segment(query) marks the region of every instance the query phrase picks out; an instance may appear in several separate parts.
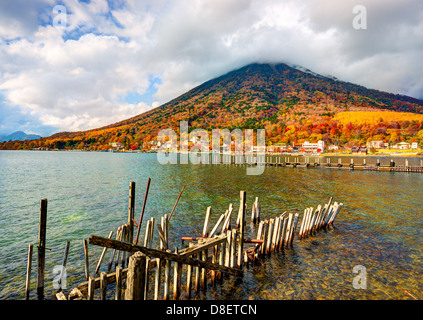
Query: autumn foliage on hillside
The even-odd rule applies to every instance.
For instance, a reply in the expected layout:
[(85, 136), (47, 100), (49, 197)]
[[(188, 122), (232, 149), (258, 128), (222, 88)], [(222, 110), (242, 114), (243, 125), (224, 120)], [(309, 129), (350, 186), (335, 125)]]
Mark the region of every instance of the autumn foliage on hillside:
[(151, 141), (155, 140), (160, 130), (170, 128), (179, 133), (179, 121), (188, 121), (190, 130), (201, 128), (211, 132), (213, 128), (242, 129), (266, 129), (266, 144), (286, 144), (299, 143), (306, 140), (311, 141), (323, 140), (327, 143), (356, 145), (363, 144), (370, 140), (383, 140), (387, 142), (412, 141), (423, 143), (423, 101), (409, 97), (368, 89), (364, 87), (298, 70), (283, 64), (252, 64), (202, 84), (177, 98), (159, 107), (129, 119), (97, 129), (81, 132), (70, 132), (59, 133), (47, 138), (31, 141), (0, 143), (0, 149), (28, 149), (42, 147), (58, 149), (76, 149), (107, 150), (112, 142), (122, 143), (126, 149), (133, 147), (148, 149)]

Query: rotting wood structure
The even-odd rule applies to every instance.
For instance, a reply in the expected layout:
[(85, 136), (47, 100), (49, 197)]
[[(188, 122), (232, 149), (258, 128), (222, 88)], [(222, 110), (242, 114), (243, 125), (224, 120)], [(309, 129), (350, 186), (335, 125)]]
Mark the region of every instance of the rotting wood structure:
[[(241, 279), (247, 267), (271, 253), (276, 253), (291, 245), (295, 236), (300, 240), (315, 234), (320, 230), (330, 228), (343, 205), (330, 198), (328, 203), (305, 209), (303, 215), (299, 212), (284, 212), (277, 216), (260, 221), (261, 206), (257, 196), (251, 207), (251, 216), (247, 218), (246, 191), (240, 191), (240, 200), (239, 209), (235, 218), (233, 203), (220, 215), (214, 226), (211, 225), (212, 207), (207, 207), (202, 234), (196, 237), (188, 236), (181, 236), (182, 244), (186, 243), (190, 246), (170, 248), (168, 235), (171, 215), (165, 214), (156, 222), (154, 216), (146, 221), (144, 238), (136, 241), (134, 229), (140, 230), (143, 212), (139, 221), (135, 221), (135, 182), (131, 182), (129, 190), (128, 222), (117, 228), (115, 239), (113, 239), (114, 231), (110, 232), (108, 237), (92, 235), (87, 239), (83, 239), (82, 246), (85, 257), (85, 272), (86, 280), (75, 287), (66, 295), (61, 289), (55, 294), (58, 300), (91, 300), (95, 299), (136, 300), (152, 299), (157, 300), (172, 300), (198, 298), (227, 279)], [(43, 287), (45, 235), (47, 208), (47, 200), (43, 198), (40, 209), (40, 232), (37, 294), (42, 295)], [(88, 251), (90, 245), (103, 247), (102, 251), (93, 274), (90, 274)], [(254, 239), (244, 237), (247, 220), (256, 225), (257, 233)], [(98, 273), (108, 251), (111, 257), (105, 271)], [(28, 253), (28, 275), (31, 269), (32, 243)], [(26, 295), (28, 300), (31, 278), (27, 276)], [(153, 241), (154, 235), (158, 236), (158, 247), (154, 248)], [(69, 247), (69, 241), (66, 247), (64, 263), (65, 266)], [(146, 192), (143, 209), (147, 198)], [(180, 194), (172, 212), (180, 198)]]

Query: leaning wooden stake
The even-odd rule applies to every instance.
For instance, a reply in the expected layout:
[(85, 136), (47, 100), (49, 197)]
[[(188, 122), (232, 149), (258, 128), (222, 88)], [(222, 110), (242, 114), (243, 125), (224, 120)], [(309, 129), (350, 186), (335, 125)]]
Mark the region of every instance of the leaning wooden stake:
[(134, 243), (136, 244), (138, 243), (139, 235), (141, 227), (143, 217), (145, 209), (148, 193), (151, 180), (151, 178), (149, 178), (147, 184), (147, 186), (144, 199), (143, 205), (140, 218), (138, 224), (138, 228), (136, 238)]
[(202, 237), (206, 237), (208, 236), (210, 220), (211, 215), (212, 207), (209, 206), (207, 209), (203, 229)]
[[(95, 275), (97, 274), (100, 268), (105, 254), (107, 250), (107, 247), (104, 247), (98, 262), (97, 266), (95, 270)], [(109, 238), (110, 240), (113, 235), (113, 231), (110, 231), (108, 238)]]
[(32, 262), (33, 248), (33, 244), (31, 243), (28, 248), (28, 254), (27, 269), (26, 280), (25, 293), (25, 297), (27, 301), (29, 299), (30, 285), (30, 281)]
[(47, 212), (47, 199), (42, 199), (40, 205), (39, 231), (38, 242), (38, 266), (37, 289), (37, 295), (40, 300), (44, 299), (44, 281), (45, 261), (46, 239)]
[(171, 212), (168, 218), (170, 221), (171, 216), (172, 218), (173, 212), (174, 212), (177, 205), (184, 189), (185, 187), (185, 185), (183, 185), (182, 190), (181, 190), (179, 195)]

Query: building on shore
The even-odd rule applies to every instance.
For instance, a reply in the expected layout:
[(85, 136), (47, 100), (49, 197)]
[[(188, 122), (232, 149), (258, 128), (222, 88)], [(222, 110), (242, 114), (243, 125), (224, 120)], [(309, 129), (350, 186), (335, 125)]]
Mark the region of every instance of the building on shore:
[(108, 144), (113, 148), (117, 149), (118, 150), (123, 148), (125, 146), (121, 143), (117, 142), (112, 142)]
[(410, 149), (410, 143), (404, 142), (400, 142), (393, 146), (394, 149), (406, 150)]
[(363, 146), (359, 147), (354, 147), (351, 149), (351, 153), (353, 154), (362, 155), (366, 155), (367, 153), (367, 148)]
[(374, 140), (372, 141), (368, 141), (366, 145), (367, 149), (380, 149), (385, 148), (385, 143), (383, 141), (379, 140)]
[(325, 148), (325, 144), (324, 141), (320, 140), (316, 143), (311, 143), (307, 141), (302, 144), (302, 147), (306, 153), (319, 153), (324, 152)]

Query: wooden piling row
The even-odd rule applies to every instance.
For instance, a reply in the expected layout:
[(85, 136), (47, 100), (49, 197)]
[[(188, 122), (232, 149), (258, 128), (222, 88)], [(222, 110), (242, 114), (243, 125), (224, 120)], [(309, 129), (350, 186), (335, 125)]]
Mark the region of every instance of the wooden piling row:
[[(139, 233), (147, 197), (148, 185), (144, 201), (143, 211), (139, 223), (134, 220), (135, 192), (135, 183), (131, 182), (129, 195), (128, 222), (117, 228), (116, 238), (112, 239), (114, 232), (110, 232), (107, 238), (91, 235), (89, 239), (84, 239), (85, 269), (86, 281), (74, 288), (68, 296), (59, 291), (56, 296), (59, 300), (92, 299), (104, 300), (112, 296), (117, 300), (124, 299), (128, 300), (159, 299), (168, 300), (191, 299), (195, 291), (195, 298), (213, 288), (229, 275), (239, 277), (243, 275), (242, 267), (264, 255), (273, 253), (292, 245), (300, 218), (299, 212), (285, 212), (278, 216), (260, 221), (260, 204), (257, 196), (252, 206), (251, 223), (259, 223), (256, 239), (245, 239), (245, 226), (247, 211), (245, 190), (240, 192), (240, 203), (235, 228), (231, 224), (233, 208), (232, 202), (224, 213), (220, 214), (215, 225), (211, 228), (212, 207), (207, 208), (201, 237), (182, 237), (182, 241), (189, 241), (189, 247), (180, 249), (176, 246), (173, 251), (169, 250), (169, 222), (171, 215), (164, 214), (156, 225), (154, 216), (146, 221), (144, 240), (142, 244), (138, 244)], [(329, 202), (323, 206), (317, 206), (316, 211), (311, 207), (304, 210), (298, 234), (298, 239), (304, 238), (332, 225), (342, 207), (342, 203), (333, 202), (331, 197)], [(43, 273), (43, 247), (45, 251), (45, 231), (47, 211), (47, 200), (43, 199), (40, 208), (39, 254), (37, 292), (42, 292), (41, 281)], [(103, 250), (98, 260), (94, 275), (90, 275), (88, 253), (88, 244), (102, 246)], [(26, 296), (29, 296), (32, 249), (29, 245), (26, 290)], [(100, 270), (108, 248), (111, 248), (111, 259), (108, 265), (107, 273)], [(65, 268), (69, 247), (68, 241), (63, 262)], [(156, 250), (154, 239), (155, 228), (158, 234)], [(114, 295), (107, 293), (112, 284), (114, 288)], [(134, 240), (134, 225), (138, 228), (136, 240)], [(172, 211), (176, 208), (177, 201)]]

